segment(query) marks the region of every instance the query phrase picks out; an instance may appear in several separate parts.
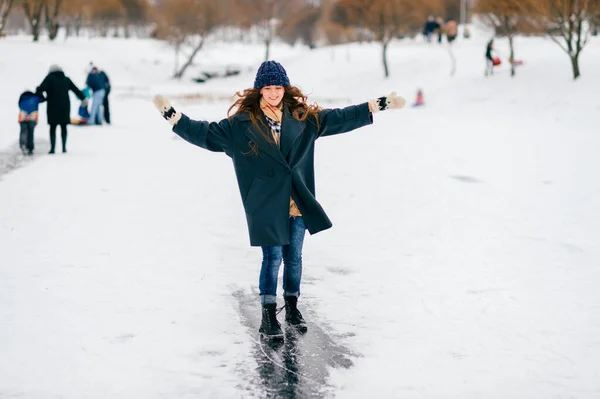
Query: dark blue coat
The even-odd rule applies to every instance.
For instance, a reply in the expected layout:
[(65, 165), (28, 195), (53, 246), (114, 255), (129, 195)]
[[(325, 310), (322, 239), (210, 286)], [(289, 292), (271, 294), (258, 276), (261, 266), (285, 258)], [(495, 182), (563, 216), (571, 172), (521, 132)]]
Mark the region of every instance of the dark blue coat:
[(28, 114), (39, 110), (39, 104), (47, 100), (43, 97), (39, 96), (30, 91), (24, 91), (20, 96), (18, 102), (19, 109), (24, 112)]
[(100, 71), (98, 74), (103, 84), (107, 95), (110, 91), (111, 87), (110, 81), (107, 75), (104, 71)]
[[(319, 129), (313, 118), (302, 122), (294, 119), (286, 106), (283, 113), (281, 139), (281, 150), (273, 143), (268, 141), (253, 127), (248, 113), (242, 113), (218, 122), (195, 121), (184, 115), (172, 130), (186, 141), (211, 151), (224, 152), (232, 158), (239, 188), (246, 214), (251, 246), (287, 245), (290, 241), (289, 221), (290, 195), (294, 200), (302, 214), (306, 226), (311, 235), (329, 228), (333, 225), (315, 197), (314, 168), (314, 145), (317, 138), (347, 132), (372, 123), (373, 119), (367, 103), (339, 109), (322, 109), (319, 114)], [(251, 142), (255, 143), (260, 151), (260, 156), (251, 155)]]
[(87, 77), (86, 84), (89, 87), (95, 92), (99, 90), (107, 88), (106, 87), (106, 83), (103, 77), (97, 72), (90, 72)]

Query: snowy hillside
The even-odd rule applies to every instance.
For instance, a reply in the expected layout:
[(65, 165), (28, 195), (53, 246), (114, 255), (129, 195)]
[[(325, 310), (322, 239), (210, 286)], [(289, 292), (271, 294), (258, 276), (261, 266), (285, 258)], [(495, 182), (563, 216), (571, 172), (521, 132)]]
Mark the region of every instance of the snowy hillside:
[[(83, 86), (86, 65), (93, 60), (112, 78), (113, 126), (69, 128), (69, 153), (50, 156), (41, 151), (48, 138), (44, 110), (35, 134), (38, 151), (33, 160), (0, 178), (0, 397), (39, 398), (228, 398), (253, 397), (420, 398), (600, 398), (600, 230), (599, 133), (600, 41), (593, 37), (581, 58), (582, 79), (572, 82), (568, 57), (552, 42), (539, 38), (517, 38), (517, 57), (525, 61), (513, 79), (503, 64), (493, 77), (483, 78), (486, 35), (455, 42), (456, 74), (450, 77), (451, 61), (447, 47), (415, 41), (395, 41), (389, 51), (391, 78), (384, 80), (377, 44), (354, 44), (313, 50), (276, 45), (271, 54), (285, 65), (291, 80), (324, 106), (344, 106), (396, 91), (412, 102), (418, 87), (424, 90), (426, 107), (378, 113), (372, 126), (340, 136), (319, 140), (316, 153), (317, 195), (335, 227), (305, 239), (302, 308), (312, 333), (278, 361), (261, 352), (252, 315), (259, 313), (256, 291), (262, 251), (249, 246), (244, 215), (230, 160), (178, 140), (151, 105), (151, 95), (161, 92), (171, 98), (176, 107), (193, 118), (215, 120), (225, 116), (233, 92), (250, 86), (263, 53), (262, 47), (212, 43), (201, 55), (189, 78), (204, 68), (235, 64), (248, 72), (235, 77), (198, 84), (167, 79), (173, 67), (173, 51), (157, 42), (138, 40), (70, 40), (64, 43), (29, 43), (29, 38), (0, 39), (0, 147), (4, 154), (14, 151), (18, 130), (16, 102), (21, 91), (39, 85), (51, 63), (59, 63), (76, 84)], [(185, 101), (185, 93), (214, 97), (216, 101)], [(500, 38), (496, 46), (506, 61), (508, 45)]]

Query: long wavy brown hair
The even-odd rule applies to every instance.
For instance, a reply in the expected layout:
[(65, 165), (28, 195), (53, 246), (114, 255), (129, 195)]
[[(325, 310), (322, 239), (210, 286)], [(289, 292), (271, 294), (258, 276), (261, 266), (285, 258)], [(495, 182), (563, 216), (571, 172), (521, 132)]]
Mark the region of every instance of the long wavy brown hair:
[[(260, 105), (261, 96), (260, 89), (254, 89), (252, 88), (236, 93), (237, 99), (231, 106), (228, 111), (228, 117), (232, 117), (241, 113), (248, 113), (252, 123), (260, 134), (269, 142), (274, 143), (274, 139), (264, 121), (263, 114)], [(308, 120), (316, 124), (317, 128), (319, 127), (318, 112), (322, 109), (316, 104), (307, 104), (307, 96), (298, 88), (294, 86), (286, 86), (281, 106), (286, 105), (290, 111), (291, 115), (298, 121), (304, 121)], [(252, 143), (250, 152), (255, 155), (258, 155), (258, 150), (255, 144)]]

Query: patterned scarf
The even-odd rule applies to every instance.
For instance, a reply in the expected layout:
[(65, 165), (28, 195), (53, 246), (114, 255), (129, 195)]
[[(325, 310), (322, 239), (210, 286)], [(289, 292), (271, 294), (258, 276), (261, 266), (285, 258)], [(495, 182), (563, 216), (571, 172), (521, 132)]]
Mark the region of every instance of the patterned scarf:
[(260, 106), (264, 114), (271, 129), (273, 137), (278, 147), (280, 146), (281, 125), (282, 115), (282, 109), (269, 105), (263, 97), (260, 101)]

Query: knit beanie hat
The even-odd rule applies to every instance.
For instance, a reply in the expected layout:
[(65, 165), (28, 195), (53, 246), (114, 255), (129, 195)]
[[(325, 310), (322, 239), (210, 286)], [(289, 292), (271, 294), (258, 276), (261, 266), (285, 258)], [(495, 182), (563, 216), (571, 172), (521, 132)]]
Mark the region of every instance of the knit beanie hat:
[(266, 86), (283, 86), (285, 87), (291, 85), (285, 70), (281, 64), (275, 61), (264, 61), (260, 66), (257, 72), (256, 77), (254, 83), (254, 89), (260, 89)]
[(62, 71), (61, 67), (56, 64), (54, 64), (49, 67), (49, 73), (60, 71)]

